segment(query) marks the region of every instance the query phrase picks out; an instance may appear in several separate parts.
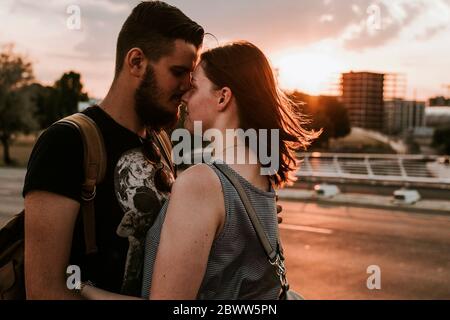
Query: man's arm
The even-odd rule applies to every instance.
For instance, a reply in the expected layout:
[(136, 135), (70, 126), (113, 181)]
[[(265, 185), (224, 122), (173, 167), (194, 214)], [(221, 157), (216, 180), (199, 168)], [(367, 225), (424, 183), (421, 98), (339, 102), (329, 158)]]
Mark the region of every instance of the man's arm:
[(81, 297), (68, 289), (66, 285), (66, 269), (68, 265), (71, 249), (73, 232), (80, 205), (77, 201), (54, 193), (39, 191), (30, 191), (25, 198), (25, 282), (27, 299), (80, 299)]

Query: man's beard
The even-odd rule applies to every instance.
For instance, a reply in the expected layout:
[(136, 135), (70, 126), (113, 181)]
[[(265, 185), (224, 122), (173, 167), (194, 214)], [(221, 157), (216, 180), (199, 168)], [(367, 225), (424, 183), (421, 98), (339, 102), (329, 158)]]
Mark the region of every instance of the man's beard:
[(158, 102), (158, 100), (161, 96), (161, 92), (157, 84), (154, 72), (151, 66), (148, 66), (144, 78), (135, 92), (135, 110), (142, 125), (157, 130), (164, 128), (171, 128), (175, 126), (179, 118), (178, 110), (172, 111), (168, 110), (169, 107), (165, 107)]

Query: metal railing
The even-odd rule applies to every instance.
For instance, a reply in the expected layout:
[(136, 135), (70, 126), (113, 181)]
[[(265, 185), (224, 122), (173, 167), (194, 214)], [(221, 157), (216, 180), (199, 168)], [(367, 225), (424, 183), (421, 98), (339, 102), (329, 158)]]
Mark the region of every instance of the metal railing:
[(421, 183), (444, 184), (450, 184), (450, 178), (440, 176), (435, 172), (430, 170), (430, 164), (436, 164), (438, 160), (439, 156), (407, 155), (375, 154), (357, 154), (341, 153), (337, 154), (329, 153), (298, 153), (299, 158), (302, 162), (300, 168), (297, 173), (297, 177), (311, 177), (334, 178), (364, 180)]

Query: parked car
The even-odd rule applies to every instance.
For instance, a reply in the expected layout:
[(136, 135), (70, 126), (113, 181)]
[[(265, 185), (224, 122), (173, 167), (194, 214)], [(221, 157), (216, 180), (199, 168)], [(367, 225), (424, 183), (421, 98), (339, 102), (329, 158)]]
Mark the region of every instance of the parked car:
[(393, 202), (397, 204), (413, 204), (420, 200), (421, 196), (417, 190), (410, 190), (402, 188), (398, 190), (394, 191), (393, 198)]
[(322, 183), (324, 184), (318, 184), (314, 186), (314, 190), (315, 190), (317, 196), (330, 198), (340, 193), (340, 192), (339, 188), (335, 185), (333, 185)]

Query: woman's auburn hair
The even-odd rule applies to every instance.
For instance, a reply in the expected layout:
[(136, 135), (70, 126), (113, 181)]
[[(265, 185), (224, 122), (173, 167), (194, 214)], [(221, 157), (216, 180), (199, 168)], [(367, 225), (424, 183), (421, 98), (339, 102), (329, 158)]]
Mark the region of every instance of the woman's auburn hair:
[[(245, 130), (252, 128), (256, 130), (261, 129), (279, 129), (279, 169), (271, 176), (278, 187), (286, 184), (290, 184), (296, 180), (295, 173), (299, 166), (299, 162), (295, 153), (301, 149), (305, 150), (321, 133), (305, 129), (304, 126), (310, 122), (300, 111), (300, 105), (288, 98), (284, 92), (279, 89), (269, 61), (261, 50), (251, 43), (246, 41), (238, 41), (203, 52), (200, 59), (200, 63), (208, 79), (218, 88), (229, 87), (237, 102), (240, 127)], [(270, 134), (268, 134), (267, 146), (270, 146)]]

